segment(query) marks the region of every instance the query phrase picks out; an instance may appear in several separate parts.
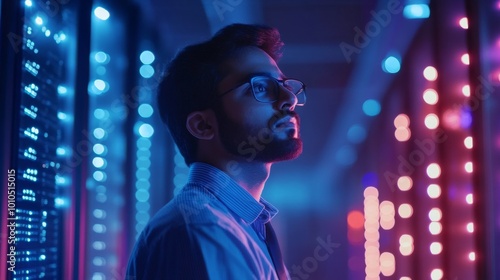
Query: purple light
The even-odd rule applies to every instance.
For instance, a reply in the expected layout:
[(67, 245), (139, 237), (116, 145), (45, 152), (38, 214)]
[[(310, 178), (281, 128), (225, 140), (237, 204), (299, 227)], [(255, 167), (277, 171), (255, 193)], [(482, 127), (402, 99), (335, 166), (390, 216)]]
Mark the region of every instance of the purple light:
[(461, 123), (461, 127), (464, 129), (470, 128), (470, 127), (472, 123), (472, 115), (470, 111), (464, 111), (466, 110), (462, 111)]
[(372, 172), (365, 173), (362, 179), (362, 183), (363, 187), (376, 186), (378, 185), (378, 177), (376, 173)]

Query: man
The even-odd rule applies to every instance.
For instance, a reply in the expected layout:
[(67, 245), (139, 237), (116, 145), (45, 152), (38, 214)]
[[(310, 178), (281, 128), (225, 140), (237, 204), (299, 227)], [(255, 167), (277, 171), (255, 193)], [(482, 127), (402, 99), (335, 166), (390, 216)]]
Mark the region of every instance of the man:
[(283, 44), (277, 30), (266, 26), (235, 24), (222, 29), (207, 42), (186, 47), (171, 61), (164, 79), (159, 86), (158, 103), (160, 113), (190, 170), (188, 182), (181, 192), (154, 216), (139, 237), (129, 262), (127, 274), (130, 279), (238, 279), (289, 279), (270, 221), (277, 213), (277, 209), (260, 197), (274, 162), (296, 158), (302, 152), (302, 142), (299, 136), (299, 119), (294, 110), (296, 106), (305, 104), (305, 85), (296, 79), (287, 79), (276, 64)]

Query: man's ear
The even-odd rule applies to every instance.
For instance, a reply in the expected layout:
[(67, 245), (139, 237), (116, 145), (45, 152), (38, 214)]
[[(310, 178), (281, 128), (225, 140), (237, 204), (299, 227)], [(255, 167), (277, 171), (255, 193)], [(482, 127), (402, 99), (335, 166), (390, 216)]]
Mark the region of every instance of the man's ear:
[(189, 114), (186, 121), (186, 127), (191, 134), (198, 139), (209, 140), (213, 139), (215, 133), (216, 125), (215, 116), (211, 110), (205, 110), (203, 111), (196, 111)]

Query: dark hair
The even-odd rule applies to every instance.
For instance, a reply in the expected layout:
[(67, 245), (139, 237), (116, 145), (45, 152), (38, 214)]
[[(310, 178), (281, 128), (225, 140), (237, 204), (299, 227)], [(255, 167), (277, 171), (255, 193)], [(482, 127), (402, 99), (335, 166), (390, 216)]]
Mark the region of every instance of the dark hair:
[(233, 24), (220, 30), (208, 41), (198, 44), (188, 46), (181, 50), (170, 63), (163, 79), (159, 85), (157, 98), (159, 111), (162, 119), (166, 124), (187, 165), (189, 165), (196, 160), (197, 146), (197, 139), (189, 133), (186, 127), (186, 120), (188, 115), (193, 112), (212, 108), (215, 97), (217, 86), (222, 79), (222, 72), (221, 65), (243, 47), (254, 46), (263, 50), (276, 61), (281, 57), (281, 49), (283, 45), (278, 30), (267, 26), (259, 25)]

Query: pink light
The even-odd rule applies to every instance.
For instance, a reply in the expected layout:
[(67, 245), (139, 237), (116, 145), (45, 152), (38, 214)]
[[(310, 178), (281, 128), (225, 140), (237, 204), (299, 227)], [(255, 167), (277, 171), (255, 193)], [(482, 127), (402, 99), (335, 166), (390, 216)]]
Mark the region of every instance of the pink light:
[(473, 138), (470, 136), (466, 137), (464, 140), (464, 144), (467, 149), (472, 149), (473, 147)]
[(380, 272), (385, 276), (391, 276), (394, 274), (396, 265), (395, 262), (395, 258), (393, 254), (388, 252), (383, 252), (380, 256)]
[(442, 226), (440, 222), (434, 222), (434, 221), (429, 224), (429, 232), (433, 235), (437, 235), (441, 233), (442, 231)]
[(463, 64), (468, 65), (470, 64), (470, 61), (469, 54), (466, 53), (461, 56), (461, 60)]
[(428, 186), (427, 191), (429, 197), (434, 199), (439, 197), (441, 194), (441, 189), (439, 185), (435, 184), (432, 184)]
[(411, 177), (407, 176), (403, 176), (399, 178), (397, 182), (398, 188), (402, 191), (407, 191), (411, 189), (413, 184)]
[(469, 25), (468, 27), (468, 21), (467, 17), (464, 17), (459, 20), (459, 25), (464, 29), (468, 29)]
[(411, 132), (408, 128), (402, 127), (398, 127), (395, 131), (395, 138), (400, 142), (404, 142), (409, 140), (411, 136)]
[(438, 93), (433, 89), (426, 89), (423, 94), (423, 98), (426, 103), (430, 105), (434, 105), (438, 102), (439, 98)]
[(469, 255), (469, 260), (471, 261), (475, 261), (476, 257), (475, 252), (470, 252)]
[(430, 210), (428, 216), (431, 221), (436, 222), (441, 220), (442, 216), (442, 211), (438, 208), (434, 208)]
[(424, 121), (425, 126), (429, 129), (436, 129), (439, 125), (439, 119), (437, 115), (430, 113), (432, 114), (428, 114), (425, 118)]
[(442, 269), (436, 268), (438, 269), (434, 269), (431, 271), (431, 275), (430, 275), (432, 280), (438, 280), (442, 279), (444, 274)]
[(413, 209), (411, 205), (406, 203), (402, 204), (401, 204), (398, 209), (398, 213), (401, 218), (407, 218), (411, 217), (413, 213)]
[(409, 117), (405, 114), (399, 114), (394, 120), (394, 124), (395, 128), (403, 127), (406, 128), (409, 126), (410, 122), (410, 121)]
[(423, 72), (423, 76), (429, 81), (435, 81), (437, 79), (438, 75), (438, 73), (435, 67), (429, 66), (425, 68)]
[(473, 171), (473, 163), (471, 162), (467, 162), (464, 167), (465, 171), (468, 173), (472, 173)]
[(426, 170), (428, 177), (434, 179), (439, 177), (441, 173), (441, 169), (439, 165), (440, 164), (434, 163), (430, 163), (432, 164), (429, 164)]
[(414, 245), (414, 241), (413, 237), (409, 234), (404, 234), (400, 236), (399, 241), (400, 247), (410, 247), (410, 248)]
[(443, 247), (441, 243), (439, 242), (432, 242), (430, 246), (430, 250), (431, 254), (436, 255), (440, 254), (442, 251)]
[(458, 110), (454, 109), (449, 109), (445, 111), (443, 115), (443, 122), (448, 128), (453, 129), (459, 129), (461, 124), (461, 118), (459, 108)]
[(464, 85), (462, 88), (462, 92), (465, 97), (470, 97), (470, 86), (468, 85)]
[(466, 197), (466, 202), (469, 204), (473, 204), (473, 194), (468, 194)]
[(471, 222), (469, 222), (466, 227), (468, 232), (471, 233), (475, 232), (474, 231), (474, 224)]

